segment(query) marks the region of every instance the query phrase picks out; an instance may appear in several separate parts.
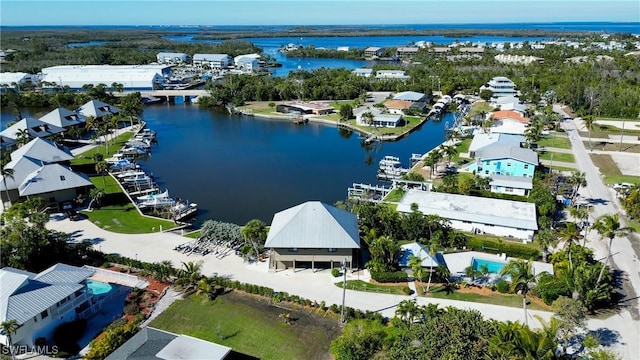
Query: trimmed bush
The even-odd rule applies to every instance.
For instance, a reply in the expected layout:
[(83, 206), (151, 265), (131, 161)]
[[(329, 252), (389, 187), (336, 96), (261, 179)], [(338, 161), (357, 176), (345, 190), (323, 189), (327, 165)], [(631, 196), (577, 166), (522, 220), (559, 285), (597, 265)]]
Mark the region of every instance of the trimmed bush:
[(549, 274), (544, 274), (540, 276), (538, 284), (538, 289), (541, 297), (545, 304), (550, 305), (557, 299), (561, 296), (571, 296), (571, 291), (565, 282), (558, 279), (554, 276)]
[(340, 274), (340, 273), (339, 269), (335, 268), (334, 267), (331, 271), (332, 276), (334, 277), (338, 277)]
[(131, 304), (127, 304), (124, 308), (124, 313), (127, 315), (135, 315), (139, 313), (140, 313), (140, 307), (135, 303), (129, 303)]
[(497, 291), (501, 293), (508, 293), (509, 291), (509, 283), (504, 280), (499, 280), (496, 284), (495, 286)]
[(406, 272), (402, 271), (397, 271), (395, 272), (371, 272), (371, 277), (376, 281), (380, 283), (393, 283), (408, 282), (408, 276)]
[(537, 260), (541, 258), (541, 251), (534, 247), (507, 241), (500, 242), (469, 236), (467, 242), (467, 247), (471, 249), (477, 250), (490, 253), (506, 253), (508, 257), (513, 257)]
[(412, 291), (408, 286), (404, 286), (402, 290), (405, 295), (411, 295)]

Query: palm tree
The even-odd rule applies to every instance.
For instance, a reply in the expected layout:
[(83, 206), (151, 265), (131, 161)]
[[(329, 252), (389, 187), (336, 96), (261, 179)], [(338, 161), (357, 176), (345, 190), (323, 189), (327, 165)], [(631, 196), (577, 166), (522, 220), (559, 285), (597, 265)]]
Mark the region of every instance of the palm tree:
[(371, 125), (373, 122), (375, 118), (375, 116), (371, 111), (367, 111), (361, 115), (361, 117), (367, 125)]
[(15, 319), (10, 319), (12, 320), (5, 321), (0, 324), (0, 328), (7, 338), (7, 344), (9, 348), (9, 351), (13, 360), (17, 359), (16, 358), (13, 350), (12, 338), (11, 336), (16, 333), (17, 329), (18, 329), (19, 325)]
[(558, 238), (556, 235), (556, 233), (549, 229), (540, 229), (534, 237), (534, 241), (538, 243), (542, 251), (542, 261), (547, 263), (547, 258), (549, 253), (549, 249), (557, 244)]
[(16, 133), (16, 139), (19, 147), (24, 145), (28, 143), (32, 137), (27, 129), (18, 129)]
[(85, 120), (85, 129), (88, 130), (94, 130), (94, 132), (97, 128), (99, 123), (99, 121), (95, 116), (91, 115), (89, 116), (87, 116)]
[(571, 176), (569, 177), (568, 182), (572, 186), (572, 190), (570, 200), (571, 204), (575, 206), (575, 201), (578, 195), (579, 191), (581, 187), (587, 187), (586, 174), (583, 172), (573, 172)]
[(267, 237), (267, 233), (266, 224), (260, 220), (256, 219), (251, 220), (242, 228), (241, 233), (244, 239), (250, 243), (254, 249), (256, 258), (257, 260), (261, 253), (260, 249)]
[(195, 291), (196, 287), (198, 283), (202, 278), (201, 270), (202, 266), (202, 261), (196, 262), (191, 261), (187, 262), (182, 262), (182, 267), (177, 273), (177, 278), (175, 284), (183, 293), (188, 294)]
[(574, 222), (566, 222), (564, 227), (560, 229), (558, 234), (559, 238), (565, 241), (565, 245), (568, 250), (570, 269), (571, 272), (573, 272), (572, 254), (572, 248), (573, 244), (579, 240), (582, 236), (581, 231)]
[(205, 295), (207, 300), (212, 300), (214, 297), (214, 286), (212, 283), (211, 279), (205, 278), (204, 277), (198, 281), (196, 285), (196, 295)]
[(500, 273), (501, 276), (509, 276), (511, 280), (511, 290), (515, 293), (520, 292), (522, 296), (522, 300), (524, 315), (524, 322), (526, 326), (528, 324), (526, 308), (526, 295), (530, 288), (529, 284), (535, 281), (535, 277), (532, 271), (532, 264), (530, 261), (522, 260), (510, 260), (503, 268)]
[(165, 282), (173, 273), (173, 269), (172, 264), (170, 260), (164, 260), (159, 263), (155, 263), (153, 270), (153, 278), (160, 282)]
[(105, 160), (101, 160), (95, 164), (95, 169), (97, 173), (102, 175), (103, 184), (106, 188), (105, 175), (109, 169), (109, 165)]
[(597, 283), (599, 284), (602, 278), (605, 267), (609, 266), (609, 262), (611, 255), (611, 249), (612, 243), (615, 237), (619, 237), (627, 235), (635, 230), (629, 227), (621, 227), (619, 219), (619, 214), (606, 214), (599, 217), (592, 226), (591, 228), (596, 230), (602, 239), (609, 238), (608, 249), (608, 254), (605, 263), (602, 268), (598, 277)]
[(447, 166), (449, 166), (450, 165), (452, 156), (456, 155), (457, 153), (457, 149), (455, 146), (449, 145), (441, 145), (440, 148), (441, 148), (441, 152), (447, 159)]
[(99, 205), (101, 201), (105, 194), (104, 189), (96, 188), (92, 188), (89, 193), (91, 200), (88, 206), (88, 210), (91, 210), (91, 208), (94, 202), (98, 204)]
[[(8, 202), (10, 200), (9, 196), (9, 192), (7, 186), (7, 181), (6, 183), (7, 178), (15, 179), (13, 178), (14, 170), (9, 168), (1, 168), (0, 170), (0, 174), (2, 177), (3, 185), (5, 190), (5, 194)], [(6, 201), (2, 201), (3, 212), (5, 209), (6, 211), (5, 202)]]
[(408, 264), (411, 269), (415, 279), (417, 278), (420, 282), (423, 294), (425, 291), (422, 280), (423, 274), (423, 270), (422, 263), (423, 259), (418, 256), (416, 256), (412, 254), (409, 258), (409, 260)]
[(508, 322), (494, 321), (493, 320), (494, 330), (493, 334), (489, 340), (489, 349), (492, 359), (508, 360), (522, 357), (522, 352), (519, 346), (521, 339), (521, 331), (523, 327), (522, 323), (507, 321)]
[(589, 140), (588, 138), (590, 149), (592, 149), (591, 137), (591, 133), (594, 123), (594, 117), (591, 115), (587, 116), (586, 115), (583, 119), (583, 122), (588, 131), (588, 132)]
[(411, 327), (415, 319), (420, 315), (421, 311), (421, 307), (417, 305), (414, 301), (410, 300), (402, 300), (397, 306), (395, 313), (395, 315), (399, 317), (402, 321), (406, 323), (408, 327)]

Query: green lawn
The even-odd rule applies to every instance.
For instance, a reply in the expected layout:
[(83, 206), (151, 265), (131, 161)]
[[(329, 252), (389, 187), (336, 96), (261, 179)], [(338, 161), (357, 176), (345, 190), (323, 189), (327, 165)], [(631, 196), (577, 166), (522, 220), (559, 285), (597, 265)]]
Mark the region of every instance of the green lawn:
[(558, 166), (554, 164), (555, 165), (550, 166), (551, 169), (559, 171), (569, 171), (573, 172), (577, 171), (577, 168), (573, 168), (561, 166)]
[[(360, 280), (347, 280), (347, 289), (359, 291), (372, 292), (381, 293), (403, 295), (407, 295), (403, 292), (403, 288), (409, 285), (403, 284), (405, 285), (378, 285), (367, 282)], [(343, 286), (343, 282), (334, 283), (336, 286), (342, 288)]]
[[(200, 297), (192, 296), (174, 303), (149, 325), (151, 326), (178, 334), (183, 334), (231, 347), (234, 351), (260, 359), (296, 359), (329, 358), (329, 345), (331, 340), (338, 335), (339, 330), (335, 320), (323, 319), (315, 319), (312, 315), (291, 312), (292, 325), (286, 325), (278, 316), (289, 311), (270, 305), (267, 301), (245, 295), (232, 293), (218, 297), (215, 301), (204, 302)], [(317, 325), (314, 321), (327, 325), (330, 329)]]
[(384, 199), (384, 201), (393, 202), (398, 202), (401, 200), (405, 193), (405, 191), (399, 188), (396, 188), (391, 191)]
[(482, 112), (487, 113), (493, 111), (493, 108), (489, 102), (483, 101), (478, 101), (473, 104), (471, 109), (469, 113), (470, 117), (481, 113)]
[(465, 162), (469, 160), (469, 158), (464, 158), (459, 155), (462, 153), (467, 153), (469, 152), (469, 148), (472, 141), (471, 137), (466, 139), (464, 139), (456, 145), (456, 154), (452, 156), (451, 160), (453, 164), (454, 163), (458, 163)]
[[(575, 159), (573, 155), (568, 153), (562, 153), (545, 151), (540, 154), (539, 158), (542, 160), (556, 161), (560, 162), (571, 163), (575, 163)], [(553, 157), (552, 159), (552, 155), (553, 153)]]
[[(504, 294), (497, 292), (493, 292), (488, 295), (484, 295), (476, 293), (471, 293), (455, 291), (453, 293), (447, 294), (441, 286), (433, 286), (429, 294), (423, 296), (442, 299), (464, 301), (481, 303), (522, 308), (522, 298), (520, 295), (512, 294)], [(541, 305), (531, 300), (526, 308), (532, 310), (552, 311), (551, 307)]]
[(111, 156), (124, 146), (125, 143), (133, 137), (134, 132), (126, 132), (109, 141), (109, 154), (106, 153), (106, 149), (104, 145), (99, 145), (83, 153), (76, 156), (76, 158), (71, 161), (71, 165), (76, 165), (89, 164), (94, 163), (93, 156), (96, 153), (102, 153), (104, 158), (107, 158)]
[(605, 175), (604, 183), (608, 184), (612, 184), (624, 182), (625, 183), (640, 184), (640, 176), (622, 175)]
[(566, 149), (570, 149), (571, 145), (568, 137), (564, 136), (548, 136), (536, 142), (538, 146), (542, 147), (546, 147)]
[(606, 154), (589, 154), (595, 166), (599, 169), (600, 173), (604, 175), (604, 182), (607, 184), (612, 184), (621, 182), (634, 183), (640, 183), (640, 176), (623, 175), (617, 165), (613, 160), (610, 155)]
[(90, 177), (91, 182), (93, 183), (96, 188), (100, 189), (104, 189), (105, 195), (119, 193), (123, 192), (121, 188), (115, 179), (108, 175), (103, 176), (96, 176)]
[(196, 230), (191, 232), (190, 232), (184, 235), (186, 237), (196, 239), (200, 237), (201, 233), (201, 231), (200, 230)]
[[(399, 135), (406, 132), (419, 125), (425, 117), (402, 116), (405, 122), (405, 125), (394, 128), (381, 128), (366, 126), (360, 126), (356, 124), (355, 118), (342, 123), (348, 124), (352, 127), (363, 131), (367, 133), (373, 133), (377, 135)], [(332, 114), (330, 115), (318, 116), (318, 118), (335, 121), (337, 122), (339, 119), (339, 114)]]
[(172, 228), (177, 226), (171, 221), (141, 216), (132, 203), (124, 203), (126, 204), (107, 205), (91, 211), (82, 211), (88, 217), (91, 222), (106, 230), (113, 232), (130, 234), (149, 233), (156, 231), (160, 231), (160, 226), (165, 230)]

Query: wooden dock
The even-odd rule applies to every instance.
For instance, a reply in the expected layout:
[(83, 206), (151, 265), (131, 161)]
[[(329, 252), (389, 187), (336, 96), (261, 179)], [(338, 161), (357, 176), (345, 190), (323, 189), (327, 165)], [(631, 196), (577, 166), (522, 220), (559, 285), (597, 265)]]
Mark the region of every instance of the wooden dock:
[(366, 201), (376, 202), (380, 202), (388, 195), (392, 188), (383, 186), (367, 184), (357, 183), (353, 183), (352, 187), (348, 187), (348, 197), (356, 197)]

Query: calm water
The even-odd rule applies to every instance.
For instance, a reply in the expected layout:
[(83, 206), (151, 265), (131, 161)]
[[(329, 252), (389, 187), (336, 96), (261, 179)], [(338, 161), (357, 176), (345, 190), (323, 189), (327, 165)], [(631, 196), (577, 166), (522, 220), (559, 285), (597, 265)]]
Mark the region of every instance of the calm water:
[[(357, 134), (344, 138), (334, 126), (311, 123), (299, 126), (280, 120), (264, 120), (250, 117), (230, 116), (226, 113), (200, 109), (197, 105), (179, 104), (158, 104), (145, 107), (143, 118), (150, 127), (158, 132), (158, 142), (149, 158), (141, 163), (143, 169), (153, 174), (162, 189), (169, 189), (170, 196), (186, 199), (199, 204), (199, 223), (209, 218), (242, 224), (255, 217), (270, 223), (273, 213), (309, 200), (319, 200), (329, 204), (347, 198), (347, 188), (355, 182), (375, 184), (378, 159), (386, 155), (398, 156), (408, 168), (411, 153), (424, 153), (444, 141), (444, 125), (452, 116), (439, 122), (430, 121), (406, 138), (396, 142), (379, 144), (370, 149), (364, 149)], [(11, 120), (11, 115), (2, 110), (0, 119), (4, 125)], [(47, 111), (23, 110), (23, 116), (43, 114)]]

